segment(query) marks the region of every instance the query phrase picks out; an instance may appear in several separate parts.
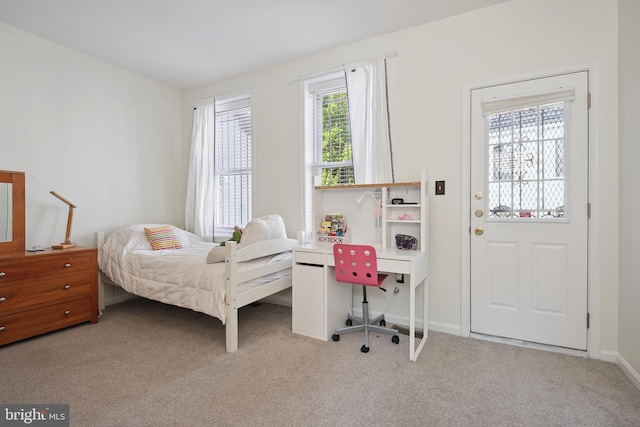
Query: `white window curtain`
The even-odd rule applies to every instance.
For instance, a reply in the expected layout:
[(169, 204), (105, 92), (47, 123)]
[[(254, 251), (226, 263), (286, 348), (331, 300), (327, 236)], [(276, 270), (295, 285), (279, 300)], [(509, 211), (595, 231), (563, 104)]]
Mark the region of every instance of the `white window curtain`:
[(186, 230), (202, 237), (206, 240), (212, 241), (214, 232), (214, 184), (212, 180), (214, 164), (214, 145), (210, 142), (214, 140), (215, 120), (215, 101), (211, 99), (196, 104), (194, 108), (188, 177), (185, 219)]
[(385, 65), (385, 57), (380, 57), (358, 61), (344, 66), (346, 76), (353, 155), (354, 179), (356, 184), (388, 183), (394, 181), (393, 173), (391, 143), (389, 132), (389, 128)]

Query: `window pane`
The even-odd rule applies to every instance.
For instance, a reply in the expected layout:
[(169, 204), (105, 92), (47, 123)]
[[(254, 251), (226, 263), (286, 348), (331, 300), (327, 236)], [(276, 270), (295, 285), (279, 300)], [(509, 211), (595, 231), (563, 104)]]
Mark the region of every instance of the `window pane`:
[(232, 175), (222, 174), (218, 176), (216, 187), (216, 191), (219, 196), (217, 200), (221, 201), (216, 205), (215, 224), (216, 228), (232, 228), (237, 225), (243, 226), (247, 224), (251, 218), (251, 173), (246, 174)]
[(317, 92), (315, 98), (317, 119), (316, 123), (321, 120), (321, 129), (320, 136), (316, 142), (316, 171), (322, 176), (322, 185), (336, 185), (353, 183), (352, 149), (348, 109), (348, 100), (346, 90), (343, 88), (337, 91)]
[(251, 136), (252, 132), (250, 107), (243, 107), (230, 110), (221, 108), (222, 112), (216, 113), (215, 147), (215, 174), (216, 210), (214, 216), (214, 227), (219, 228), (232, 228), (237, 225), (243, 226), (252, 218), (252, 189)]
[(565, 205), (565, 159), (564, 122), (565, 108), (564, 102), (557, 103), (495, 114), (488, 117), (489, 125), (488, 136), (489, 146), (488, 167), (489, 217), (494, 219), (507, 218), (530, 219), (551, 219), (564, 217)]

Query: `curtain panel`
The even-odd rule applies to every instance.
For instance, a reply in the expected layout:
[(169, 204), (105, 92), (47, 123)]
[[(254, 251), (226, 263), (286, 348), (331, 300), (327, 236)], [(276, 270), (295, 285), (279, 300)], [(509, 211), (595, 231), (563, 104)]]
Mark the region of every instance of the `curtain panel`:
[(211, 178), (213, 176), (214, 160), (215, 104), (215, 100), (211, 99), (196, 104), (194, 108), (192, 130), (188, 176), (185, 216), (185, 224), (186, 230), (202, 237), (208, 241), (213, 241), (214, 229), (214, 184)]
[(393, 181), (392, 157), (389, 127), (385, 64), (385, 59), (381, 57), (362, 60), (344, 66), (346, 78), (353, 154), (354, 178), (356, 184), (388, 183)]

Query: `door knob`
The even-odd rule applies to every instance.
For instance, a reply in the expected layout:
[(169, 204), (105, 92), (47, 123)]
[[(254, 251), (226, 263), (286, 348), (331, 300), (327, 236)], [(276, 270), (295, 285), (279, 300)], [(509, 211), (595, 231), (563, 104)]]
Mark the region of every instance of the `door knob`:
[(475, 216), (478, 217), (482, 217), (483, 215), (483, 211), (481, 210), (476, 210), (475, 212)]
[(481, 235), (485, 232), (484, 231), (483, 227), (476, 227), (474, 230), (475, 234), (477, 235)]

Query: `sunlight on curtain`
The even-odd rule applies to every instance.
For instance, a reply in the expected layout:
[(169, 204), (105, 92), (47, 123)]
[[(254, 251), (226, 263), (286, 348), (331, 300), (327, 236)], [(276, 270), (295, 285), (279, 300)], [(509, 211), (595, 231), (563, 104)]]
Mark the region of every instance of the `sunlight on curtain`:
[(368, 59), (345, 65), (352, 142), (354, 175), (356, 184), (388, 183), (393, 182), (392, 159), (387, 104), (386, 78), (385, 71), (385, 59), (381, 57)]
[(212, 179), (214, 164), (214, 147), (212, 143), (214, 139), (215, 121), (215, 101), (212, 99), (196, 104), (194, 108), (188, 177), (185, 222), (186, 230), (200, 236), (209, 241), (213, 241), (214, 217), (214, 191)]

